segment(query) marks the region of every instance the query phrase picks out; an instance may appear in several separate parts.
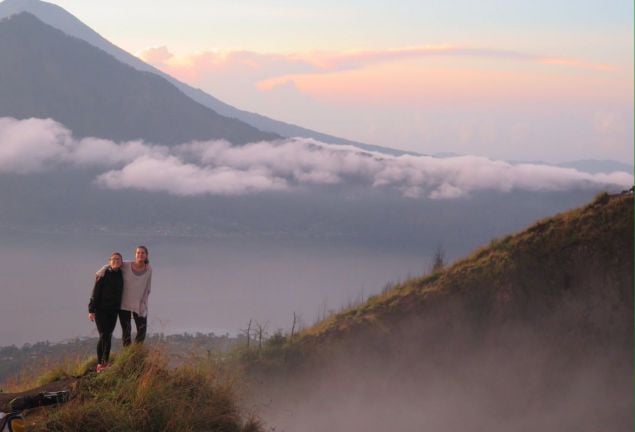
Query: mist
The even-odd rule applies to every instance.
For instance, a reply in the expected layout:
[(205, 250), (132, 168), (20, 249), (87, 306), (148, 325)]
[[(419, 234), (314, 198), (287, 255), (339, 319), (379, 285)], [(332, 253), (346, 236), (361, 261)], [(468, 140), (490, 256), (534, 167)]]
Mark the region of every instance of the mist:
[(504, 432), (509, 431), (630, 431), (632, 426), (632, 311), (627, 307), (614, 307), (620, 300), (610, 294), (606, 300), (598, 294), (592, 306), (571, 296), (565, 296), (557, 306), (548, 312), (544, 309), (531, 318), (508, 315), (477, 319), (473, 314), (474, 305), (455, 300), (425, 309), (424, 313), (382, 327), (359, 332), (329, 346), (320, 347), (311, 361), (287, 374), (264, 378), (248, 390), (251, 396), (246, 405), (261, 415), (266, 424), (278, 431), (312, 432), (317, 431), (474, 431)]
[(311, 139), (297, 138), (273, 142), (257, 142), (235, 147), (225, 141), (192, 142), (170, 147), (135, 141), (118, 143), (96, 138), (75, 139), (67, 128), (53, 120), (0, 118), (0, 140), (3, 144), (0, 154), (0, 173), (27, 174), (59, 169), (92, 167), (98, 171), (93, 181), (101, 187), (117, 190), (128, 189), (167, 193), (180, 196), (253, 194), (261, 192), (298, 190), (314, 185), (356, 184), (369, 188), (388, 188), (405, 197), (437, 199), (458, 199), (480, 191), (562, 191), (578, 189), (626, 188), (633, 184), (633, 175), (622, 172), (587, 174), (574, 169), (535, 164), (513, 164), (470, 155), (445, 158), (407, 155), (395, 156), (365, 151), (355, 147), (322, 143)]

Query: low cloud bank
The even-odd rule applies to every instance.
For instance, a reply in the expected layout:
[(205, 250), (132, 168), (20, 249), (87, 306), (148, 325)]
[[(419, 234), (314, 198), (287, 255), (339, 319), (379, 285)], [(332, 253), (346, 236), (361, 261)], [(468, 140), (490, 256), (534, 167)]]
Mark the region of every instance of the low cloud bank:
[(366, 151), (350, 146), (325, 144), (311, 139), (297, 138), (274, 142), (259, 142), (235, 147), (224, 141), (193, 142), (170, 147), (149, 144), (142, 141), (116, 142), (95, 138), (76, 139), (68, 129), (53, 120), (0, 118), (0, 173), (30, 174), (65, 167), (83, 168), (90, 167), (103, 171), (94, 178), (100, 186), (113, 189), (137, 189), (185, 196), (204, 195), (237, 195), (267, 191), (281, 191), (298, 189), (312, 185), (362, 184), (374, 188), (394, 188), (404, 196), (413, 198), (452, 199), (463, 197), (477, 191), (488, 190), (507, 192), (515, 190), (540, 191), (559, 191), (571, 189), (611, 187), (627, 188), (633, 184), (633, 176), (627, 173), (589, 174), (572, 169), (533, 164), (514, 164), (473, 156), (462, 156), (443, 159), (425, 156), (393, 156)]

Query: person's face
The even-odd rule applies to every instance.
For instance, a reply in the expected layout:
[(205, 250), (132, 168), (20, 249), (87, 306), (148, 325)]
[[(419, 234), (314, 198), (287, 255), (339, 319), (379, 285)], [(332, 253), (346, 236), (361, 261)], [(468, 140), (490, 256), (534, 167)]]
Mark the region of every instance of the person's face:
[(115, 269), (115, 270), (120, 268), (122, 264), (122, 260), (120, 256), (116, 255), (112, 255), (114, 256), (111, 256), (109, 261), (111, 269)]
[(145, 263), (145, 262), (147, 258), (147, 254), (145, 250), (141, 248), (137, 248), (135, 252), (135, 261), (138, 263)]

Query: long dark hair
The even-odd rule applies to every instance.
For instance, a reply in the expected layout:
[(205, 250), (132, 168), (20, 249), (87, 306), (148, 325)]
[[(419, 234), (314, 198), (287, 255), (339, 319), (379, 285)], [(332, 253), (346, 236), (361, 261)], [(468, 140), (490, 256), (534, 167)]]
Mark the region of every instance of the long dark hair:
[(149, 252), (147, 247), (143, 245), (140, 245), (135, 248), (137, 249), (143, 249), (146, 253), (146, 258), (144, 262), (146, 265), (149, 264)]

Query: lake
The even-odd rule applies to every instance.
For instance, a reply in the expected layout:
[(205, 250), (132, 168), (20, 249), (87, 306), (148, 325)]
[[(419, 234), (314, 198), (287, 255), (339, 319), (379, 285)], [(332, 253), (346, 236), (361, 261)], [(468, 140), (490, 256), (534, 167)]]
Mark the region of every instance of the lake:
[(354, 244), (343, 240), (322, 241), (314, 239), (224, 238), (207, 239), (164, 237), (138, 239), (127, 236), (21, 232), (5, 229), (0, 234), (0, 346), (29, 343), (47, 340), (54, 342), (97, 334), (94, 323), (87, 320), (87, 306), (94, 281), (94, 272), (104, 264), (112, 251), (121, 251), (125, 260), (132, 259), (135, 246), (141, 243), (148, 246), (153, 270), (153, 284), (149, 304), (149, 331), (157, 333), (208, 332), (235, 334), (246, 328), (250, 318), (266, 327), (269, 333), (279, 329), (290, 330), (294, 311), (305, 325), (309, 325), (328, 312), (380, 292), (386, 284), (424, 273), (429, 267), (434, 246), (427, 250), (401, 249), (391, 246)]

